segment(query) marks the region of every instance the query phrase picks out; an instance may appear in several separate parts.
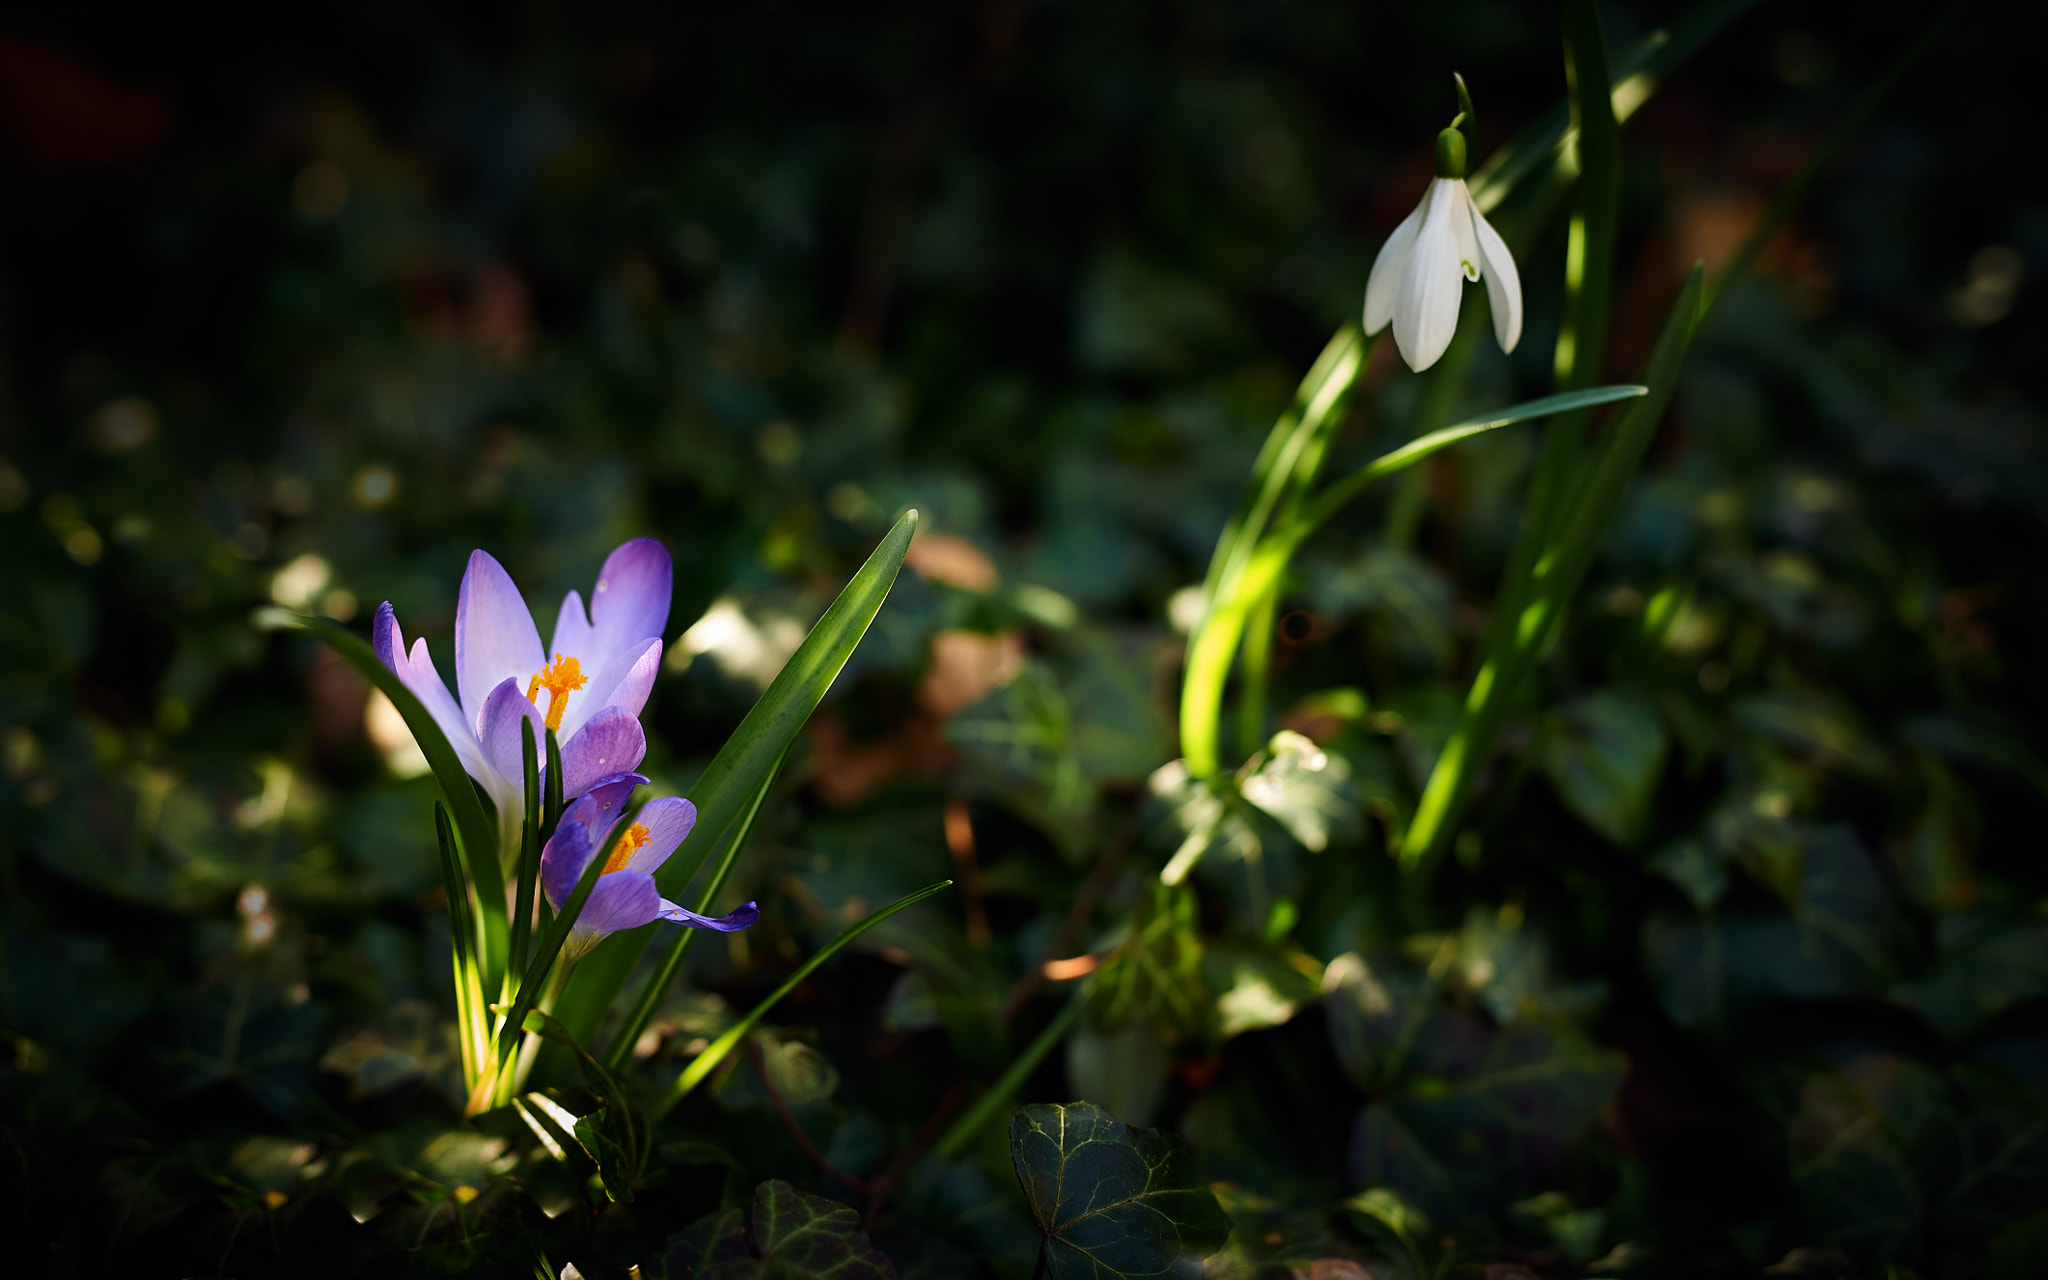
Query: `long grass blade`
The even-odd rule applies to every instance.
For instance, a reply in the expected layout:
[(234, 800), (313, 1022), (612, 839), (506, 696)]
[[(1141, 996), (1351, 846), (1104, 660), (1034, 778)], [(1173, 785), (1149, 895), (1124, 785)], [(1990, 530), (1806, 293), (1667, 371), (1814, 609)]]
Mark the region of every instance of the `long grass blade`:
[[(713, 851), (716, 835), (733, 830), (735, 818), (751, 801), (852, 654), (887, 597), (916, 530), (917, 513), (912, 510), (899, 519), (812, 630), (690, 791), (698, 810), (698, 839), (687, 840), (657, 876), (664, 897), (682, 901), (689, 882)], [(555, 1015), (581, 1043), (588, 1044), (652, 938), (654, 925), (612, 935), (579, 963), (556, 1006)]]
[[(1243, 607), (1237, 601), (1242, 577), (1283, 496), (1293, 487), (1297, 493), (1309, 483), (1325, 452), (1317, 444), (1341, 420), (1344, 406), (1368, 363), (1373, 344), (1352, 324), (1332, 338), (1298, 389), (1293, 402), (1275, 426), (1255, 466), (1253, 481), (1239, 512), (1219, 540), (1204, 587), (1204, 614), (1191, 633), (1181, 699), (1181, 747), (1191, 773), (1199, 777), (1214, 773), (1220, 764), (1219, 730), (1223, 689), (1242, 629)], [(1228, 646), (1210, 633), (1219, 620), (1234, 614), (1238, 620)]]
[(507, 972), (519, 972), (525, 966), (531, 933), (534, 901), (540, 854), (539, 831), (541, 812), (538, 753), (530, 719), (520, 718), (525, 809), (521, 824), (521, 846)]
[(1673, 391), (1700, 315), (1704, 272), (1696, 267), (1670, 314), (1643, 376), (1649, 392), (1629, 407), (1614, 428), (1593, 471), (1580, 490), (1576, 510), (1552, 553), (1536, 569), (1536, 580), (1500, 651), (1488, 655), (1473, 681), (1458, 724), (1436, 762), (1403, 841), (1400, 857), (1405, 867), (1419, 866), (1440, 850), (1466, 797), (1471, 779), (1497, 736), (1507, 705), (1541, 651), (1545, 638), (1582, 579)]
[(1320, 526), (1373, 482), (1413, 466), (1445, 448), (1469, 438), (1503, 427), (1644, 396), (1650, 389), (1639, 384), (1620, 384), (1576, 390), (1544, 397), (1465, 419), (1421, 437), (1384, 455), (1320, 492), (1282, 536), (1298, 539)]
[(786, 981), (689, 1063), (650, 1113), (652, 1119), (659, 1120), (705, 1078), (776, 1004), (833, 955), (860, 936), (899, 912), (940, 892), (954, 883), (948, 879), (923, 888), (893, 902), (842, 932), (793, 973)]
[[(683, 928), (667, 949), (608, 1045), (603, 1060), (607, 1070), (620, 1071), (665, 997), (701, 930)], [(738, 820), (739, 826), (724, 843), (721, 858), (700, 895), (695, 910), (701, 915), (711, 915), (719, 893), (749, 838), (754, 823), (779, 773), (779, 767), (763, 780), (750, 805)]]
[(438, 801), (435, 806), (437, 841), (442, 868), (451, 941), (451, 959), (458, 1025), (458, 1042), (462, 1058), (465, 1087), (474, 1086), (487, 1049), (483, 1032), (482, 992), (477, 983), (474, 949), (476, 935), (467, 888), (455, 850), (455, 837), (446, 807)]

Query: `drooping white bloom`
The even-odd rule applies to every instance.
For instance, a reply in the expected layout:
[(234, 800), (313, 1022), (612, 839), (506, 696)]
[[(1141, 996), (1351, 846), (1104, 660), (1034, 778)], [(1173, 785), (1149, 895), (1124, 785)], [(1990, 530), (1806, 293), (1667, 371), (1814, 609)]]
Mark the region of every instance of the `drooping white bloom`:
[[(1434, 364), (1448, 347), (1456, 326), (1464, 282), (1485, 280), (1496, 338), (1504, 352), (1514, 350), (1522, 327), (1522, 300), (1517, 270), (1506, 245), (1475, 206), (1463, 177), (1463, 145), (1456, 150), (1456, 175), (1434, 178), (1416, 210), (1398, 226), (1380, 251), (1369, 277), (1364, 308), (1364, 330), (1372, 335), (1392, 323), (1396, 345), (1411, 368), (1419, 372)], [(1444, 174), (1446, 148), (1440, 144), (1438, 172)]]

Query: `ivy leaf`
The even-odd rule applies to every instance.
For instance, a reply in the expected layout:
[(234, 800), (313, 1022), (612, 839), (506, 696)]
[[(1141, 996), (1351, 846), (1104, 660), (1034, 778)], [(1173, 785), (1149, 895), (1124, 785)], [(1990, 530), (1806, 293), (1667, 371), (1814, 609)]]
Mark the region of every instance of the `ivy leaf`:
[(1567, 807), (1617, 846), (1632, 847), (1643, 835), (1667, 751), (1665, 735), (1656, 711), (1643, 700), (1605, 689), (1553, 712), (1547, 722), (1542, 764)]
[(853, 1208), (804, 1192), (784, 1181), (770, 1180), (756, 1186), (751, 1213), (751, 1233), (742, 1233), (737, 1210), (700, 1221), (671, 1241), (667, 1256), (670, 1278), (691, 1277), (695, 1280), (899, 1280), (895, 1267), (868, 1239)]
[(1202, 1259), (1222, 1248), (1231, 1231), (1231, 1222), (1197, 1174), (1191, 1154), (1177, 1137), (1163, 1130), (1130, 1128), (1091, 1103), (1031, 1104), (1013, 1112), (1010, 1135), (1013, 1164), (1032, 1216), (1042, 1233), (1041, 1256), (1049, 1280), (1138, 1280), (1142, 1277), (1191, 1277), (1200, 1275)]
[(608, 1199), (616, 1203), (630, 1202), (633, 1198), (632, 1186), (634, 1165), (630, 1151), (622, 1138), (610, 1108), (606, 1107), (578, 1119), (574, 1126), (574, 1137), (595, 1163)]
[(742, 1210), (733, 1208), (705, 1216), (667, 1239), (662, 1259), (667, 1280), (693, 1280), (705, 1276), (724, 1264), (746, 1261), (749, 1255), (748, 1241)]
[(1259, 768), (1241, 781), (1240, 792), (1244, 799), (1279, 822), (1304, 848), (1319, 852), (1333, 841), (1355, 838), (1362, 831), (1358, 797), (1351, 783), (1349, 763), (1340, 756), (1330, 755), (1302, 734), (1285, 730), (1273, 736)]

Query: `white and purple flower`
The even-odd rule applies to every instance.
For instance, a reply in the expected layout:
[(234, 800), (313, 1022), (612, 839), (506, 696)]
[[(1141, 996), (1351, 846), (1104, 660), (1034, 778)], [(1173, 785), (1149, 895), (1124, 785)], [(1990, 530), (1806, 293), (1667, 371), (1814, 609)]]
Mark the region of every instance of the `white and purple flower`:
[(570, 590), (560, 609), (551, 647), (543, 649), (530, 611), (506, 570), (484, 550), (473, 551), (461, 583), (455, 625), (455, 660), (458, 697), (451, 696), (421, 637), (408, 650), (390, 602), (380, 605), (372, 630), (375, 653), (425, 705), (471, 775), (496, 804), (507, 853), (515, 849), (524, 803), (520, 720), (531, 722), (537, 744), (553, 728), (561, 744), (564, 799), (578, 797), (602, 780), (638, 767), (647, 747), (638, 719), (659, 668), (672, 588), (672, 560), (660, 542), (644, 538), (623, 543), (606, 559), (596, 581), (587, 616), (580, 594)]
[(657, 799), (642, 807), (631, 825), (619, 830), (621, 811), (633, 789), (648, 779), (630, 772), (602, 779), (566, 809), (541, 858), (540, 883), (551, 906), (560, 911), (598, 850), (605, 850), (605, 862), (565, 945), (565, 955), (574, 959), (607, 934), (664, 919), (688, 927), (730, 932), (747, 928), (760, 918), (756, 904), (750, 901), (724, 917), (705, 917), (660, 897), (653, 874), (670, 856), (694, 827), (697, 809), (689, 800), (673, 797)]

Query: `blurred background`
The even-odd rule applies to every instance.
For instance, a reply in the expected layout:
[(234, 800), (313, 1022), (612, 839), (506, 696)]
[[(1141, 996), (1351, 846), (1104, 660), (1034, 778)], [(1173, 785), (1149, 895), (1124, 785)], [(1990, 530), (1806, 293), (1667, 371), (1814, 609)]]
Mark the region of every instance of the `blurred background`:
[[(1266, 431), (1332, 330), (1357, 314), (1373, 254), (1423, 190), (1457, 70), (1473, 88), (1482, 156), (1562, 98), (1556, 15), (1509, 2), (1072, 3), (431, 6), (369, 3), (46, 8), (0, 21), (0, 1021), (14, 1048), (0, 1071), (18, 1249), (76, 1275), (112, 1229), (176, 1256), (235, 1257), (234, 1214), (353, 1144), (446, 1185), (487, 1180), (499, 1154), (446, 1143), (445, 936), (423, 764), (395, 714), (329, 653), (249, 624), (271, 602), (362, 627), (382, 599), (448, 663), (455, 589), (468, 551), (490, 548), (546, 618), (621, 539), (653, 534), (676, 555), (667, 662), (647, 714), (657, 786), (683, 789), (900, 510), (924, 517), (904, 580), (806, 736), (733, 893), (769, 907), (762, 928), (702, 947), (648, 1054), (672, 1054), (766, 989), (856, 909), (957, 870), (968, 886), (785, 1007), (791, 1094), (849, 1168), (922, 1122), (938, 1080), (987, 1077), (1009, 1051), (1003, 998), (1055, 934), (1101, 846), (1122, 840), (1096, 923), (1133, 904), (1172, 843), (1145, 779), (1169, 759), (1185, 606)], [(1535, 436), (1503, 431), (1374, 496), (1310, 547), (1281, 624), (1277, 707), (1344, 761), (1351, 782), (1329, 835), (1204, 882), (1202, 929), (1280, 949), (1309, 989), (1260, 978), (1270, 1009), (1193, 1032), (1105, 1017), (1032, 1080), (1031, 1099), (1083, 1097), (1189, 1134), (1211, 1177), (1240, 1187), (1238, 1261), (1343, 1254), (1327, 1206), (1386, 1184), (1446, 1222), (1493, 1221), (1492, 1250), (1545, 1272), (1905, 1265), (2019, 1275), (2047, 1252), (2048, 962), (2041, 856), (2047, 486), (2048, 210), (2032, 158), (2038, 13), (1980, 4), (1908, 75), (1710, 323), (1548, 679), (1445, 877), (1405, 901), (1383, 849), (1449, 726), (1518, 515)], [(1693, 260), (1716, 266), (1854, 100), (1929, 25), (1931, 4), (1747, 4), (1629, 120), (1610, 382), (1632, 378)], [(1481, 1174), (1449, 1185), (1358, 1150), (1351, 1136), (1428, 1094), (1345, 1057), (1339, 957), (1429, 955), (1454, 939), (1453, 1004), (1496, 1032), (1551, 1027), (1542, 1062), (1605, 1064), (1508, 1114)], [(1447, 413), (1485, 410), (1548, 390), (1565, 236), (1556, 210), (1507, 209), (1530, 316), (1513, 356), (1480, 342)], [(971, 1161), (902, 1207), (900, 1264), (1015, 1266), (941, 1194)], [(1427, 388), (1385, 348), (1340, 440), (1360, 460), (1409, 438)], [(699, 1125), (755, 1135), (767, 1167), (811, 1171), (742, 1069)], [(1691, 10), (1619, 2), (1602, 10), (1616, 52)], [(1551, 1142), (1511, 1131), (1534, 1112), (1563, 1117)], [(1684, 601), (1646, 642), (1646, 600)], [(1017, 1015), (1028, 1032), (1056, 1005), (1041, 991)], [(981, 1194), (1012, 1200), (997, 1153)], [(1246, 989), (1211, 967), (1202, 1000)]]

